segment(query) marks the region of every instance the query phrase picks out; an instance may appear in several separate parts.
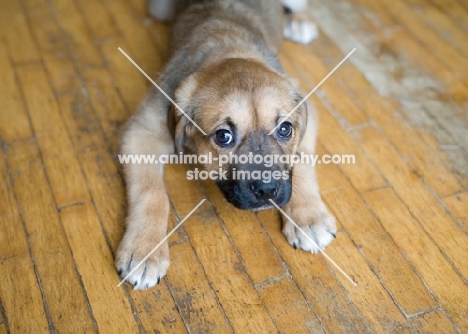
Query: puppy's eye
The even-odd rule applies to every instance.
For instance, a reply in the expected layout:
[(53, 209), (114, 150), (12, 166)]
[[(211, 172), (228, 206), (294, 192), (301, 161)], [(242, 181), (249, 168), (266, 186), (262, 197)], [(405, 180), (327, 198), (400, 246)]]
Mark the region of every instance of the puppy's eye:
[(277, 131), (278, 136), (281, 138), (285, 139), (291, 137), (293, 128), (291, 123), (287, 122), (283, 122), (278, 128)]
[(215, 139), (216, 143), (220, 146), (226, 146), (230, 145), (233, 141), (234, 138), (232, 133), (228, 130), (222, 129), (215, 132)]

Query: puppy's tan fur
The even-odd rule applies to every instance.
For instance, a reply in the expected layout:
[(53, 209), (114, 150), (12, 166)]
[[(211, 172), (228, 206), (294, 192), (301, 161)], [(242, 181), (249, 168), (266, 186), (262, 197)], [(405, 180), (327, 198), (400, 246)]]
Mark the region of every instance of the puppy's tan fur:
[[(316, 119), (310, 105), (304, 104), (287, 120), (293, 124), (294, 131), (290, 140), (283, 142), (272, 136), (265, 135), (278, 124), (279, 120), (295, 107), (302, 97), (296, 83), (283, 70), (276, 56), (277, 50), (282, 39), (282, 25), (283, 15), (280, 1), (264, 0), (215, 0), (209, 1), (178, 1), (175, 13), (179, 13), (174, 26), (171, 51), (171, 59), (158, 80), (160, 86), (209, 136), (204, 135), (157, 90), (152, 88), (142, 103), (138, 112), (129, 122), (122, 139), (121, 153), (126, 154), (158, 156), (182, 151), (188, 148), (197, 153), (227, 154), (232, 148), (222, 148), (214, 143), (212, 134), (218, 129), (225, 127), (226, 118), (235, 124), (239, 143), (236, 147), (237, 153), (248, 148), (242, 138), (253, 138), (260, 152), (291, 154), (303, 152), (307, 154), (314, 154), (316, 131)], [(162, 169), (154, 165), (124, 165), (128, 194), (129, 210), (126, 222), (126, 232), (117, 251), (116, 266), (121, 276), (125, 277), (166, 235), (169, 204), (162, 177)], [(296, 165), (293, 171), (291, 199), (282, 209), (313, 238), (320, 247), (325, 247), (333, 238), (336, 229), (334, 219), (328, 212), (321, 200), (314, 170), (310, 165)], [(167, 272), (169, 265), (169, 252), (167, 241), (139, 267), (128, 279), (135, 289), (144, 289), (155, 285)], [(285, 219), (283, 232), (290, 243), (296, 247), (316, 252), (317, 248), (306, 239)], [(218, 167), (207, 165), (206, 169), (213, 169)]]

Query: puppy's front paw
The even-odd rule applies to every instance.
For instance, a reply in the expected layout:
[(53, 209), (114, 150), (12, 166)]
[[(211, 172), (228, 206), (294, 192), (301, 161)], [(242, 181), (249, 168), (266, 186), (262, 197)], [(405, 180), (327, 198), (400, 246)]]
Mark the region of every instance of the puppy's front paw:
[[(119, 274), (122, 279), (126, 277), (154, 248), (159, 242), (152, 242), (153, 238), (149, 238), (144, 234), (131, 234), (129, 230), (125, 235), (118, 248), (115, 263), (117, 269)], [(162, 277), (166, 274), (170, 264), (168, 244), (166, 241), (140, 265), (127, 279), (134, 287), (135, 290), (143, 290), (157, 285)]]
[(335, 218), (331, 215), (326, 210), (322, 210), (318, 213), (311, 209), (299, 209), (291, 211), (288, 214), (292, 220), (315, 242), (312, 242), (300, 231), (285, 217), (283, 217), (284, 224), (283, 233), (291, 245), (295, 248), (300, 248), (306, 251), (310, 251), (313, 253), (319, 253), (319, 248), (323, 250), (336, 236), (336, 225)]
[(309, 43), (318, 37), (318, 30), (317, 26), (308, 19), (306, 15), (295, 13), (286, 15), (285, 20), (283, 35), (285, 38), (297, 43), (305, 44)]

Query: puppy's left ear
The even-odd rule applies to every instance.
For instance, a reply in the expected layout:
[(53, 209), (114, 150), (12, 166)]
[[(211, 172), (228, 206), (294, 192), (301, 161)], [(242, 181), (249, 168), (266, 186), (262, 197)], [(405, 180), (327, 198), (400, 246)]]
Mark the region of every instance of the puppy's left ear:
[(184, 152), (184, 144), (187, 136), (190, 136), (193, 131), (193, 125), (187, 117), (188, 115), (193, 121), (194, 113), (194, 105), (192, 101), (197, 85), (197, 81), (195, 75), (191, 75), (183, 80), (175, 92), (175, 101), (186, 114), (185, 116), (177, 107), (172, 106), (173, 110), (175, 123), (174, 140), (175, 148), (177, 153)]
[[(301, 105), (296, 112), (298, 115), (298, 123), (300, 127), (301, 131), (299, 143), (301, 142), (306, 132), (307, 127), (307, 123), (310, 121), (309, 118), (309, 113), (311, 113), (313, 109), (311, 106), (310, 102), (306, 99)], [(299, 93), (295, 93), (294, 96), (294, 102), (297, 106), (303, 100), (303, 96)]]

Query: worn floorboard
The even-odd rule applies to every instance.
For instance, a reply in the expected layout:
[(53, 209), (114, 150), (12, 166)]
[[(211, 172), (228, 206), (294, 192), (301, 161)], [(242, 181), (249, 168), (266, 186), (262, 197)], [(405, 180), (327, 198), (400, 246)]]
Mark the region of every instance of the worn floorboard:
[(119, 133), (151, 85), (116, 48), (121, 47), (150, 75), (157, 77), (168, 57), (169, 26), (147, 19), (145, 0), (30, 0), (18, 1), (0, 0), (0, 209), (0, 333), (87, 332), (122, 333), (461, 333), (468, 332), (468, 6), (464, 0), (309, 0), (309, 13), (320, 29), (320, 37), (307, 46), (284, 42), (279, 55), (286, 71), (296, 78), (305, 93), (314, 88), (351, 49), (357, 50), (311, 97), (319, 119), (318, 155), (354, 154), (355, 164), (317, 165), (317, 173), (324, 201), (338, 221), (337, 239), (325, 250), (357, 283), (355, 287), (323, 256), (292, 249), (282, 234), (278, 212), (272, 209), (257, 213), (239, 210), (227, 203), (213, 182), (186, 180), (187, 166), (168, 166), (165, 175), (171, 205), (170, 230), (204, 198), (208, 201), (169, 239), (172, 263), (168, 274), (157, 287), (144, 291), (132, 291), (130, 286), (116, 287), (119, 280), (112, 260), (123, 233), (126, 208), (125, 189), (117, 157)]

